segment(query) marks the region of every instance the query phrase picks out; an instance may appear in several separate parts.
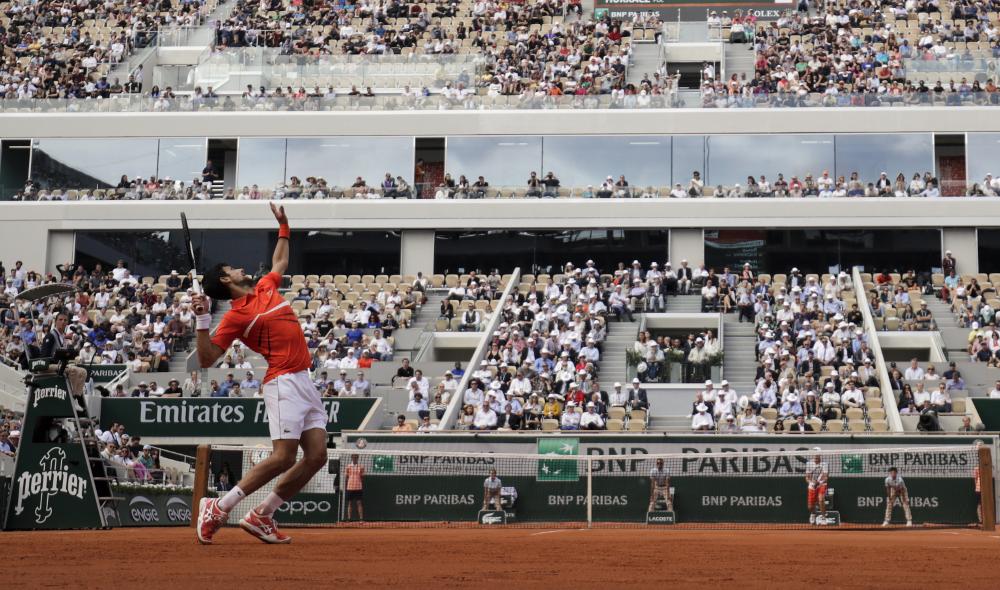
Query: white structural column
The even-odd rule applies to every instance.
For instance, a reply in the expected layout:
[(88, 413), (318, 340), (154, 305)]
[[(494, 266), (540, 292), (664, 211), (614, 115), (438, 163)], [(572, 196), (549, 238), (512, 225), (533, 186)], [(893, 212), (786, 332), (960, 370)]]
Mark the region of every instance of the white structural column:
[(423, 272), (426, 277), (434, 273), (434, 264), (435, 230), (403, 230), (401, 234), (401, 249), (400, 274), (411, 274), (415, 275), (419, 272)]
[(670, 243), (669, 260), (675, 269), (680, 265), (681, 260), (688, 260), (690, 266), (696, 269), (704, 262), (705, 251), (703, 229), (699, 228), (693, 229), (670, 229)]
[(46, 261), (45, 268), (45, 272), (51, 272), (58, 277), (57, 265), (75, 261), (75, 232), (71, 231), (50, 231), (48, 234), (48, 248), (45, 254)]
[(949, 228), (942, 228), (942, 257), (946, 251), (950, 250), (957, 260), (957, 274), (974, 274), (979, 272), (979, 261), (977, 229), (973, 227), (957, 227)]

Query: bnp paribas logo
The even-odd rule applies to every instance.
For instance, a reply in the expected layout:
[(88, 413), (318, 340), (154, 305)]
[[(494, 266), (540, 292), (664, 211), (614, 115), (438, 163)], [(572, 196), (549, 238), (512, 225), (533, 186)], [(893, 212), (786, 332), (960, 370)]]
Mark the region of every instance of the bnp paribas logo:
[(17, 498), (15, 506), (15, 515), (21, 515), (24, 511), (24, 501), (38, 497), (38, 503), (34, 512), (36, 524), (44, 524), (53, 514), (52, 502), (56, 496), (63, 494), (75, 497), (82, 500), (87, 492), (88, 480), (70, 472), (65, 453), (61, 448), (51, 447), (39, 461), (40, 470), (36, 472), (23, 471), (17, 479)]
[(579, 444), (579, 438), (565, 438), (557, 437), (537, 439), (537, 453), (545, 457), (538, 459), (536, 479), (540, 481), (579, 481), (578, 459), (560, 459), (555, 457), (564, 456), (578, 456)]

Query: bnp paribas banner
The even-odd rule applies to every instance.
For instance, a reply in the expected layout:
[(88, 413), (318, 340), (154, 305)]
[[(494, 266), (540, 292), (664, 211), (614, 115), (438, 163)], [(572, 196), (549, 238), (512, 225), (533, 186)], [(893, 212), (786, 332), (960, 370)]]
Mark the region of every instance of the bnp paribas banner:
[[(674, 505), (677, 522), (808, 523), (807, 486), (801, 477), (684, 477), (672, 478), (671, 486), (675, 488)], [(483, 500), (483, 475), (393, 477), (390, 471), (366, 475), (364, 501), (365, 519), (369, 521), (475, 521)], [(516, 504), (508, 513), (508, 522), (583, 522), (587, 520), (587, 489), (585, 480), (556, 479), (539, 474), (534, 477), (522, 475), (499, 476), (504, 486), (517, 490)], [(972, 479), (926, 478), (907, 478), (910, 500), (915, 523), (960, 524), (976, 523), (976, 503)], [(601, 522), (645, 522), (649, 502), (650, 480), (637, 472), (634, 477), (594, 477), (592, 481), (592, 519)], [(830, 479), (834, 494), (829, 510), (838, 510), (844, 523), (871, 524), (882, 523), (886, 499), (883, 479), (879, 477)], [(895, 517), (902, 517), (902, 511), (896, 510)]]
[(123, 373), (127, 371), (127, 366), (122, 364), (114, 365), (80, 365), (87, 370), (88, 377), (98, 384), (111, 382), (117, 378)]
[[(972, 446), (977, 439), (996, 448), (996, 436), (958, 437), (848, 435), (844, 436), (810, 435), (759, 436), (737, 435), (706, 436), (649, 434), (615, 435), (604, 433), (593, 435), (582, 434), (576, 437), (492, 434), (488, 436), (463, 434), (436, 433), (432, 436), (415, 434), (371, 435), (364, 433), (346, 433), (347, 446), (355, 446), (361, 438), (365, 440), (363, 446), (369, 450), (385, 449), (419, 451), (467, 452), (474, 448), (477, 453), (549, 454), (558, 452), (567, 444), (574, 451), (561, 454), (576, 454), (601, 458), (595, 465), (595, 470), (607, 469), (612, 470), (629, 463), (629, 456), (657, 454), (687, 454), (682, 463), (683, 472), (697, 473), (731, 468), (731, 461), (701, 460), (700, 455), (710, 453), (736, 453), (806, 451), (817, 446), (825, 450), (908, 448), (911, 452), (898, 457), (885, 457), (869, 454), (873, 461), (898, 461), (901, 469), (920, 464), (927, 456), (919, 451), (933, 452), (935, 446)], [(783, 463), (765, 466), (758, 461), (747, 468), (763, 469), (773, 474), (785, 467)], [(969, 461), (969, 455), (964, 453), (956, 455), (956, 460)], [(889, 464), (872, 466), (887, 470)], [(802, 471), (791, 470), (787, 473), (798, 473)]]
[[(172, 398), (164, 399), (104, 398), (101, 402), (101, 423), (106, 429), (114, 422), (125, 424), (130, 431), (141, 432), (144, 437), (269, 437), (267, 414), (263, 398)], [(376, 402), (376, 398), (330, 398), (322, 400), (328, 417), (327, 432), (334, 433), (358, 428)]]

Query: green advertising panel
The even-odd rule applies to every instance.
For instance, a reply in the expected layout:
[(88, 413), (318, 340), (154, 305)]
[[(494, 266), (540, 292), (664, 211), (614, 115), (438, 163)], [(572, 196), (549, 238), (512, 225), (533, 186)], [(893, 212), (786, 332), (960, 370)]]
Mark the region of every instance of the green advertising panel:
[(62, 426), (60, 421), (75, 416), (64, 377), (54, 376), (37, 379), (29, 394), (25, 411), (22, 440), (17, 452), (14, 474), (7, 503), (5, 528), (9, 530), (99, 528), (102, 526), (93, 480), (82, 444), (78, 439), (65, 444), (50, 442), (49, 434), (53, 428)]
[[(808, 522), (807, 487), (801, 477), (684, 477), (672, 478), (671, 485), (675, 488), (674, 505), (677, 522), (804, 523)], [(475, 521), (482, 505), (484, 476), (369, 476), (365, 480), (364, 506), (366, 521)], [(586, 483), (584, 477), (577, 481), (555, 481), (532, 477), (504, 477), (500, 476), (504, 485), (516, 488), (518, 498), (512, 511), (514, 522), (581, 522), (587, 519)], [(976, 503), (971, 479), (941, 478), (908, 478), (911, 506), (916, 523), (967, 524), (976, 522)], [(594, 477), (592, 483), (592, 517), (595, 522), (645, 522), (649, 499), (649, 479), (637, 474), (633, 477)], [(886, 499), (881, 476), (831, 479), (834, 494), (829, 509), (840, 511), (843, 522), (861, 524), (882, 523)], [(897, 509), (895, 517), (901, 520), (902, 512)]]
[[(102, 398), (101, 403), (101, 423), (106, 428), (116, 421), (147, 437), (269, 437), (266, 408), (263, 398), (178, 398), (158, 399)], [(327, 398), (322, 401), (328, 417), (327, 432), (333, 434), (358, 428), (376, 402), (376, 398)]]
[(286, 502), (279, 507), (275, 517), (282, 525), (298, 525), (321, 524), (326, 525), (337, 522), (339, 513), (338, 494), (334, 493), (299, 493), (291, 500)]
[(970, 398), (976, 409), (984, 426), (986, 431), (1000, 431), (1000, 399), (992, 398)]
[[(537, 472), (538, 481), (577, 481), (579, 476), (577, 466), (577, 460), (546, 459), (538, 461)], [(538, 455), (550, 456), (567, 455), (573, 456), (578, 455), (579, 445), (579, 438), (539, 438), (537, 444)]]
[(117, 378), (123, 373), (127, 371), (127, 366), (122, 364), (114, 365), (79, 365), (87, 370), (88, 378), (93, 380), (95, 384), (99, 384), (111, 382)]
[(115, 492), (121, 498), (117, 503), (117, 513), (114, 515), (118, 522), (110, 521), (114, 526), (133, 527), (176, 526), (190, 526), (192, 514), (191, 504), (192, 500), (191, 494), (174, 494), (162, 493), (167, 490), (147, 490), (127, 493), (121, 492)]

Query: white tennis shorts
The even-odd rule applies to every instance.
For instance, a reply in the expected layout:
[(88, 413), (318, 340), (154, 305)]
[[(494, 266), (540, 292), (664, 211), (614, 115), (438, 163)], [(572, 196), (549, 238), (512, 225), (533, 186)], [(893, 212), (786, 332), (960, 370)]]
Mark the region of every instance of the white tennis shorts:
[(307, 370), (298, 372), (280, 375), (263, 385), (263, 396), (267, 413), (269, 429), (272, 440), (279, 439), (299, 440), (304, 431), (317, 428), (326, 430), (328, 418), (320, 395), (311, 381)]

